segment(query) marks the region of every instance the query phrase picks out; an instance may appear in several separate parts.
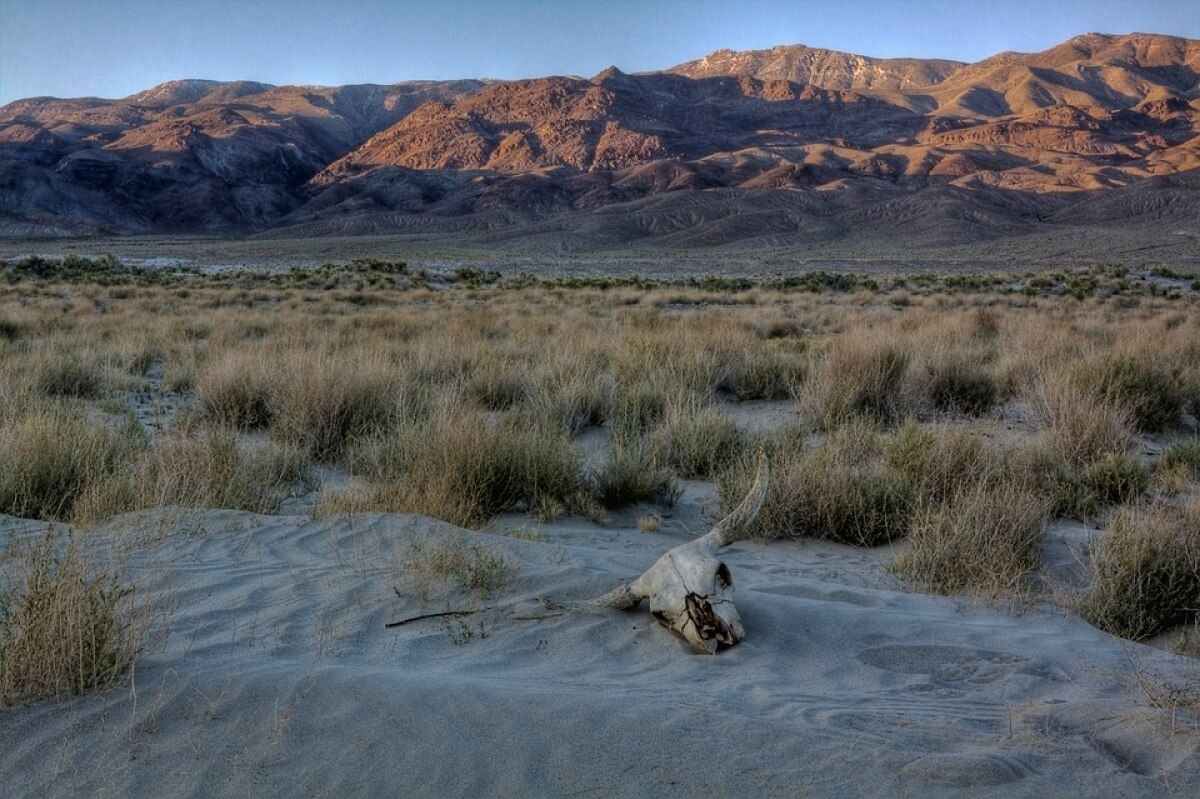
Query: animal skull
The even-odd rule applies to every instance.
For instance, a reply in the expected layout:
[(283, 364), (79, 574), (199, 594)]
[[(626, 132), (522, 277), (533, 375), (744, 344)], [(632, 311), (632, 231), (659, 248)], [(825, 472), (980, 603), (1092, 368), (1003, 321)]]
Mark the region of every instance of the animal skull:
[(661, 623), (684, 638), (700, 653), (714, 654), (720, 646), (732, 646), (744, 637), (745, 632), (733, 600), (733, 582), (729, 567), (717, 556), (721, 549), (745, 536), (765, 500), (770, 471), (764, 453), (760, 451), (755, 482), (748, 495), (736, 509), (704, 536), (671, 549), (663, 555), (640, 577), (592, 601), (594, 605), (630, 610), (648, 598), (650, 610)]

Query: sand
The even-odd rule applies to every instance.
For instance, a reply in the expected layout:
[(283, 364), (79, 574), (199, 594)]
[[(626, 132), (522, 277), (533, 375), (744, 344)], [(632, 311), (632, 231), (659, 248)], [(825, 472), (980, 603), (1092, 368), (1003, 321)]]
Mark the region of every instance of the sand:
[[(163, 511), (123, 517), (86, 534), (99, 551), (123, 552), (149, 606), (152, 630), (132, 683), (100, 694), (0, 710), (0, 768), (6, 797), (433, 796), (1041, 797), (1200, 796), (1200, 735), (1148, 701), (1139, 685), (1149, 679), (1195, 680), (1196, 661), (1114, 638), (1047, 602), (1017, 608), (906, 591), (885, 568), (891, 553), (813, 542), (738, 543), (728, 552), (747, 639), (713, 657), (698, 656), (644, 612), (568, 611), (554, 616), (546, 604), (577, 602), (637, 575), (665, 549), (707, 529), (712, 486), (690, 482), (658, 534), (637, 532), (638, 509), (613, 514), (604, 528), (573, 518), (537, 527), (536, 541), (509, 535), (537, 525), (523, 516), (502, 517), (481, 534), (417, 516), (264, 516), (232, 511)], [(474, 616), (427, 619), (389, 629), (386, 622), (472, 603), (453, 586), (439, 587), (422, 603), (403, 571), (411, 542), (462, 538), (504, 555), (515, 569), (511, 581)], [(1078, 526), (1056, 526), (1049, 559), (1052, 571), (1089, 532)], [(42, 534), (44, 524), (3, 518), (0, 535), (5, 545)]]

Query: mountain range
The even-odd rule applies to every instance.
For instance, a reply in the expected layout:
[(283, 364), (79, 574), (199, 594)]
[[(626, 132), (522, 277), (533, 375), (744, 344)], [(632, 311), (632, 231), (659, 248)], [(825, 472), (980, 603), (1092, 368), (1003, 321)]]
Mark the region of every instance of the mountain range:
[(1155, 34), (1086, 34), (1039, 53), (1002, 53), (972, 64), (932, 59), (877, 59), (796, 45), (760, 51), (721, 51), (663, 71), (628, 75), (612, 67), (590, 78), (556, 76), (518, 81), (464, 80), (332, 87), (276, 86), (253, 82), (175, 81), (118, 100), (31, 98), (0, 106), (0, 234), (9, 237), (201, 232), (260, 237), (389, 234), (469, 241), (481, 246), (542, 251), (593, 251), (638, 246), (665, 248), (792, 248), (855, 240), (954, 246), (1047, 230), (1136, 228), (1140, 235), (1194, 236), (1200, 225), (1200, 41)]

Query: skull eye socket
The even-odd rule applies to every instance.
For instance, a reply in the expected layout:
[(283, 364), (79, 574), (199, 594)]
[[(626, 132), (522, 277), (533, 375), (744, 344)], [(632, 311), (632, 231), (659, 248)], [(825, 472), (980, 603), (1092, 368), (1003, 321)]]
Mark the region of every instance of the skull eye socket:
[(732, 587), (732, 578), (730, 570), (724, 562), (719, 562), (716, 573), (718, 584), (723, 587)]

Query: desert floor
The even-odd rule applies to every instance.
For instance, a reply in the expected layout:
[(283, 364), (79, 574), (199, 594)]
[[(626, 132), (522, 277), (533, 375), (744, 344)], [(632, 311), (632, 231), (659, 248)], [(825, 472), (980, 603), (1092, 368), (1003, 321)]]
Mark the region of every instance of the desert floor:
[[(0, 792), (6, 797), (359, 796), (1194, 797), (1200, 794), (1200, 679), (1194, 605), (1160, 634), (1121, 638), (1088, 623), (1077, 609), (1093, 583), (1097, 547), (1118, 529), (1196, 511), (1198, 296), (1191, 275), (1080, 273), (1012, 289), (1004, 278), (963, 291), (956, 282), (794, 293), (775, 288), (712, 294), (692, 287), (496, 289), (429, 285), (386, 268), (364, 286), (131, 284), (13, 282), (0, 292), (7, 338), (0, 337), (0, 503), (44, 512), (0, 515), (0, 587), (15, 605), (22, 591), (20, 554), (69, 531), (90, 571), (118, 573), (131, 590), (140, 651), (130, 673), (80, 695), (26, 696), (0, 707)], [(936, 590), (895, 568), (929, 518), (979, 520), (940, 494), (885, 544), (850, 545), (823, 531), (736, 542), (727, 552), (746, 639), (712, 656), (699, 655), (641, 608), (626, 612), (585, 606), (586, 601), (638, 576), (665, 551), (708, 530), (729, 505), (721, 486), (756, 441), (771, 441), (781, 487), (775, 513), (796, 512), (821, 456), (854, 480), (901, 479), (879, 458), (906, 435), (897, 429), (927, 430), (930, 443), (1005, 460), (1035, 443), (1071, 491), (1110, 468), (1136, 471), (1136, 487), (1109, 486), (1039, 520), (1035, 550), (1014, 564), (981, 560), (978, 576), (945, 564), (962, 589)], [(559, 494), (517, 493), (485, 513), (444, 492), (466, 465), (427, 462), (412, 446), (473, 449), (455, 434), (460, 423), (486, 448), (519, 453), (504, 436), (536, 430), (573, 482)], [(704, 449), (687, 425), (724, 434), (738, 447), (698, 476), (675, 464), (674, 485), (591, 513), (579, 474), (603, 474), (622, 444)], [(4, 450), (34, 430), (79, 435), (139, 438), (70, 486), (73, 507), (52, 503)], [(882, 415), (866, 429), (839, 404), (840, 380), (868, 381), (896, 347), (912, 354), (871, 405)], [(1125, 406), (1160, 379), (1180, 391), (1159, 431), (1141, 429)], [(1001, 494), (1049, 503), (1048, 476), (1010, 463)], [(970, 412), (939, 406), (930, 375), (944, 375), (962, 404), (986, 387), (987, 403)], [(1091, 378), (1145, 365), (1120, 397), (1090, 393)], [(275, 445), (307, 460), (302, 480), (254, 458)], [(634, 420), (623, 399), (640, 391), (662, 403), (657, 421)], [(1071, 425), (1087, 423), (1095, 451), (1072, 455)], [(229, 494), (224, 479), (279, 482)], [(850, 503), (835, 484), (812, 501)], [(591, 401), (601, 406), (582, 412), (545, 399)], [(322, 404), (344, 388), (346, 406)], [(264, 369), (276, 383), (251, 385)]]
[[(534, 541), (508, 534), (532, 529), (524, 516), (499, 518), (482, 534), (419, 516), (371, 514), (347, 518), (212, 511), (121, 517), (93, 535), (158, 537), (127, 565), (147, 578), (146, 596), (161, 609), (163, 636), (140, 660), (132, 684), (63, 703), (53, 701), (4, 710), (1, 764), (9, 796), (503, 796), (1049, 796), (1193, 796), (1200, 787), (1200, 735), (1166, 708), (1146, 702), (1146, 686), (1197, 680), (1196, 661), (1110, 636), (1053, 606), (1013, 608), (903, 591), (883, 565), (891, 553), (814, 541), (737, 544), (728, 555), (747, 638), (738, 646), (704, 658), (642, 612), (556, 610), (636, 576), (666, 549), (705, 529), (711, 485), (692, 482), (658, 534), (639, 533), (634, 512), (611, 518), (604, 528), (576, 519), (537, 526)], [(504, 595), (474, 606), (452, 593), (432, 600), (434, 609), (472, 610), (472, 615), (419, 620), (390, 630), (384, 624), (431, 611), (406, 594), (399, 562), (409, 543), (457, 537), (502, 555), (517, 575)], [(1049, 560), (1069, 578), (1076, 548), (1097, 530), (1060, 524), (1048, 539)], [(7, 518), (0, 529), (6, 538), (39, 536), (44, 525)]]

